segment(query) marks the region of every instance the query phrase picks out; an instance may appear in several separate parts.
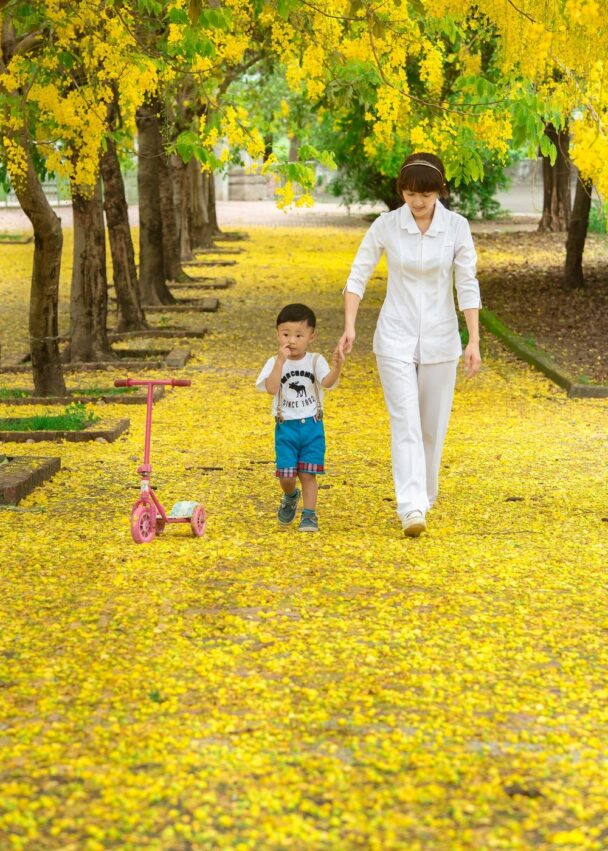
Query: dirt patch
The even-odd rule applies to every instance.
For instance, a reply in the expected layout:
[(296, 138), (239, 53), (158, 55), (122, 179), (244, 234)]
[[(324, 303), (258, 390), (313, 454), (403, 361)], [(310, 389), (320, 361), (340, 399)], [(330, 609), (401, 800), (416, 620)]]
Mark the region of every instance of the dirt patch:
[(479, 276), (483, 304), (515, 331), (550, 354), (580, 382), (608, 383), (608, 238), (590, 234), (585, 253), (585, 289), (569, 290), (563, 285), (563, 263), (565, 256), (564, 234), (508, 233), (476, 233), (475, 241), (479, 257)]

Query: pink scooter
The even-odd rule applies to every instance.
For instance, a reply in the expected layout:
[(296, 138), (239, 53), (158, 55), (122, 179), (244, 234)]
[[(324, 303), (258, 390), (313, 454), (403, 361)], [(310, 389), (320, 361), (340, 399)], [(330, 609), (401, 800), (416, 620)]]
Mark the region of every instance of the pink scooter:
[(131, 517), (131, 533), (135, 543), (148, 543), (163, 532), (166, 524), (173, 523), (189, 523), (193, 536), (200, 537), (204, 534), (206, 523), (206, 513), (203, 504), (193, 501), (177, 501), (168, 515), (150, 484), (151, 470), (150, 455), (151, 430), (154, 386), (182, 387), (191, 386), (191, 381), (178, 379), (164, 380), (148, 380), (120, 379), (113, 382), (116, 387), (125, 387), (142, 386), (147, 387), (147, 407), (144, 458), (143, 462), (136, 471), (141, 474), (141, 487), (140, 496), (132, 508)]

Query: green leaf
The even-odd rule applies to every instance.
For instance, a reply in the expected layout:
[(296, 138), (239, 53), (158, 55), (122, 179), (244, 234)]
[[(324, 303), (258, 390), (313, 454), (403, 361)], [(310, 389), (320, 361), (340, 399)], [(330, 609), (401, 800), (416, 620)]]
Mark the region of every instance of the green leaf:
[(168, 17), (169, 23), (180, 24), (189, 24), (189, 18), (185, 10), (177, 8), (172, 8), (169, 12)]
[(152, 16), (157, 16), (162, 15), (163, 9), (162, 3), (155, 0), (138, 0), (138, 5), (143, 11)]
[(277, 0), (277, 11), (280, 17), (286, 20), (288, 19), (291, 9), (291, 4), (290, 0)]
[(540, 140), (540, 151), (542, 156), (546, 157), (550, 157), (555, 151), (555, 147), (551, 141), (546, 134), (543, 134)]
[(199, 145), (200, 141), (198, 135), (192, 130), (182, 131), (175, 141), (175, 149), (184, 162), (186, 162), (190, 160), (194, 154), (194, 149)]

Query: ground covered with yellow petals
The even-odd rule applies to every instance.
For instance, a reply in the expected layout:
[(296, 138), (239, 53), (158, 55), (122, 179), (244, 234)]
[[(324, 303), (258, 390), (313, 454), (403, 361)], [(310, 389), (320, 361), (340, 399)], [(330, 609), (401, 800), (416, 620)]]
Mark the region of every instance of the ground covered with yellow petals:
[[(338, 388), (326, 397), (327, 473), (321, 485), (317, 536), (277, 529), (270, 399), (253, 388), (258, 370), (275, 348), (274, 319), (283, 302), (304, 300), (318, 312), (318, 347), (328, 355), (341, 330), (341, 288), (362, 230), (252, 229), (219, 313), (203, 317), (211, 334), (193, 344), (195, 358), (179, 376), (193, 378), (192, 389), (176, 389), (154, 408), (153, 477), (163, 501), (202, 499), (208, 508), (208, 531), (200, 540), (172, 528), (147, 547), (131, 542), (128, 511), (137, 494), (136, 468), (143, 446), (144, 408), (95, 405), (104, 416), (131, 416), (131, 431), (113, 444), (4, 444), (4, 453), (61, 455), (63, 470), (14, 510), (0, 510), (2, 606), (0, 848), (39, 851), (103, 851), (107, 849), (421, 849), (608, 848), (608, 686), (606, 400), (573, 400), (486, 340), (484, 371), (474, 382), (460, 376), (443, 463), (441, 497), (430, 516), (428, 533), (416, 540), (402, 538), (396, 517), (390, 473), (388, 425), (371, 350), (371, 335), (383, 292), (381, 269), (362, 305), (358, 340)], [(1, 281), (2, 325), (26, 316), (29, 246), (11, 248), (13, 279)], [(66, 266), (63, 299), (67, 307), (69, 271)], [(82, 383), (102, 382), (88, 373)], [(16, 375), (3, 383), (24, 385)]]

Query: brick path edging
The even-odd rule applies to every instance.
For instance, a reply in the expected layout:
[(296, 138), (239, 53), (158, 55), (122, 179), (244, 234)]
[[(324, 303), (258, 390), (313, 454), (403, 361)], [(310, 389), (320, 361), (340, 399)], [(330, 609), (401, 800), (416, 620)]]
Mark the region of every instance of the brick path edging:
[(9, 457), (7, 463), (0, 465), (0, 505), (16, 505), (37, 487), (52, 477), (61, 468), (61, 459), (57, 457), (36, 457), (23, 456), (19, 457)]
[(107, 420), (103, 419), (99, 422), (95, 423), (80, 431), (0, 431), (0, 442), (14, 442), (23, 443), (29, 440), (37, 442), (63, 440), (74, 442), (92, 441), (101, 438), (110, 443), (114, 442), (130, 425), (130, 420), (126, 418), (118, 420)]
[[(120, 394), (101, 394), (97, 397), (80, 395), (76, 392), (68, 396), (61, 396), (39, 397), (32, 395), (17, 397), (0, 397), (0, 405), (28, 405), (41, 404), (48, 405), (61, 404), (65, 405), (76, 402), (95, 404), (101, 402), (108, 404), (147, 404), (147, 393), (139, 392)], [(156, 386), (153, 392), (153, 401), (157, 403), (165, 394), (164, 386)], [(16, 388), (21, 392), (32, 393), (34, 392), (23, 388)]]

